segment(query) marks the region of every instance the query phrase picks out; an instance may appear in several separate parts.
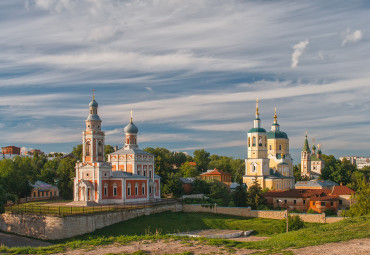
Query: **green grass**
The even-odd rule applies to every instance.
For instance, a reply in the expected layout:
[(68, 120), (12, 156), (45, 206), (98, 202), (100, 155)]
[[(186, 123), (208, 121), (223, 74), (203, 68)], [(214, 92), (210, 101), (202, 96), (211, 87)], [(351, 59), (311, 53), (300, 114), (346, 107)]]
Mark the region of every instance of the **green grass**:
[[(163, 235), (168, 234), (195, 230), (210, 229), (224, 229), (247, 230), (255, 230), (254, 234), (260, 236), (271, 236), (271, 235), (284, 232), (284, 221), (280, 220), (257, 218), (249, 218), (234, 216), (217, 214), (205, 213), (164, 212), (164, 213), (155, 214), (150, 216), (142, 216), (131, 220), (125, 221), (100, 229), (88, 234), (73, 239), (83, 240), (87, 238), (96, 237), (114, 237), (124, 235), (138, 235), (159, 234)], [(309, 223), (308, 226), (316, 225), (320, 223)]]
[[(223, 215), (219, 215), (203, 213), (175, 213), (167, 212), (163, 213), (140, 217), (113, 225), (96, 231), (92, 233), (65, 240), (58, 240), (55, 245), (49, 247), (29, 248), (31, 247), (19, 248), (14, 248), (0, 247), (0, 253), (27, 254), (43, 254), (60, 252), (64, 252), (68, 249), (84, 248), (89, 249), (96, 246), (114, 244), (112, 243), (126, 244), (135, 241), (150, 240), (148, 241), (163, 240), (179, 240), (188, 241), (193, 239), (186, 237), (180, 237), (165, 235), (163, 234), (183, 231), (201, 229), (209, 229), (213, 228), (222, 229), (240, 229), (247, 230), (254, 229), (258, 231), (258, 235), (267, 236), (271, 236), (271, 238), (261, 241), (255, 242), (241, 242), (226, 240), (215, 239), (197, 238), (198, 242), (210, 245), (215, 245), (222, 246), (228, 249), (233, 248), (242, 248), (257, 249), (261, 251), (261, 254), (270, 254), (277, 253), (292, 254), (285, 249), (290, 248), (297, 248), (333, 242), (343, 241), (360, 238), (370, 238), (370, 216), (355, 218), (351, 218), (340, 222), (329, 224), (309, 224), (306, 228), (296, 231), (285, 233), (281, 230), (275, 235), (271, 229), (277, 228), (276, 226), (283, 223), (283, 221), (258, 218), (246, 218)], [(158, 230), (157, 235), (153, 234)]]

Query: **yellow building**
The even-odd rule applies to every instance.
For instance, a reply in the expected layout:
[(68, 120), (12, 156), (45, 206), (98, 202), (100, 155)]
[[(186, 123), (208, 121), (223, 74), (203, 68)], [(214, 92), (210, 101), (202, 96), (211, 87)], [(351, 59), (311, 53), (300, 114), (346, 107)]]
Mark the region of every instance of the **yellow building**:
[(263, 189), (267, 188), (271, 190), (287, 190), (294, 187), (294, 181), (292, 163), (292, 159), (289, 153), (289, 140), (287, 134), (281, 131), (280, 130), (280, 126), (277, 122), (276, 107), (275, 110), (274, 121), (271, 128), (271, 131), (267, 133), (265, 129), (261, 127), (261, 121), (259, 117), (258, 99), (257, 98), (256, 109), (256, 117), (254, 121), (254, 127), (248, 131), (248, 156), (245, 162), (246, 167), (245, 174), (243, 177), (243, 182), (247, 184), (248, 188), (256, 178), (258, 182)]

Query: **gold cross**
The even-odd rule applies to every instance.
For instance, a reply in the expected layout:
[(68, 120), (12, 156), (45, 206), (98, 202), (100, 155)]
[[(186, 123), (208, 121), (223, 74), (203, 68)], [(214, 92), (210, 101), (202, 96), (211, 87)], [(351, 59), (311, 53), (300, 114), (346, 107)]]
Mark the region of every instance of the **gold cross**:
[(131, 109), (130, 113), (131, 117), (130, 118), (130, 122), (132, 122), (133, 115), (133, 111)]
[(95, 91), (97, 90), (93, 89), (92, 88), (93, 94), (93, 100), (95, 100)]

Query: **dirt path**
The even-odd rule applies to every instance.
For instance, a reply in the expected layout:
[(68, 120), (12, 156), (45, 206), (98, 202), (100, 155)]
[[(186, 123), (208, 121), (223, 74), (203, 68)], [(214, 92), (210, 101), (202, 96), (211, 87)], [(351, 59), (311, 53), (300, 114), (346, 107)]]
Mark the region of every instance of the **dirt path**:
[(18, 236), (9, 234), (1, 233), (0, 231), (0, 245), (4, 245), (10, 247), (23, 247), (28, 246), (35, 247), (44, 246), (48, 246), (52, 244), (42, 241), (36, 240), (29, 238)]
[(98, 255), (111, 253), (116, 254), (128, 253), (132, 253), (140, 250), (149, 254), (175, 254), (180, 253), (189, 252), (195, 255), (202, 254), (235, 254), (237, 255), (250, 254), (257, 251), (255, 250), (230, 248), (199, 244), (197, 241), (190, 240), (186, 241), (161, 240), (152, 242), (150, 241), (143, 241), (130, 243), (126, 245), (111, 245), (97, 248), (93, 250), (72, 250), (62, 254), (65, 255)]
[(355, 239), (348, 241), (341, 242), (335, 243), (330, 243), (322, 245), (316, 246), (307, 247), (298, 249), (293, 249), (294, 254), (299, 255), (325, 254), (326, 255), (343, 255), (341, 254), (350, 255), (360, 255), (364, 254), (369, 255), (370, 253), (370, 238), (366, 239)]

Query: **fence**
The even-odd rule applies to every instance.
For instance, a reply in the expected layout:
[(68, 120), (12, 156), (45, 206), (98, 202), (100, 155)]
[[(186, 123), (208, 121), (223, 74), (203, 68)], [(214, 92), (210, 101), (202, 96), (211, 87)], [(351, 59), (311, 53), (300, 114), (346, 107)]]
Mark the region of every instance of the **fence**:
[(106, 212), (110, 212), (132, 210), (147, 208), (178, 203), (177, 199), (161, 199), (159, 200), (142, 202), (128, 203), (116, 205), (108, 205), (86, 206), (64, 206), (54, 205), (56, 206), (48, 205), (34, 205), (20, 204), (6, 207), (5, 211), (9, 213), (19, 213), (26, 214), (43, 215), (63, 217), (75, 215), (83, 215), (101, 213)]

